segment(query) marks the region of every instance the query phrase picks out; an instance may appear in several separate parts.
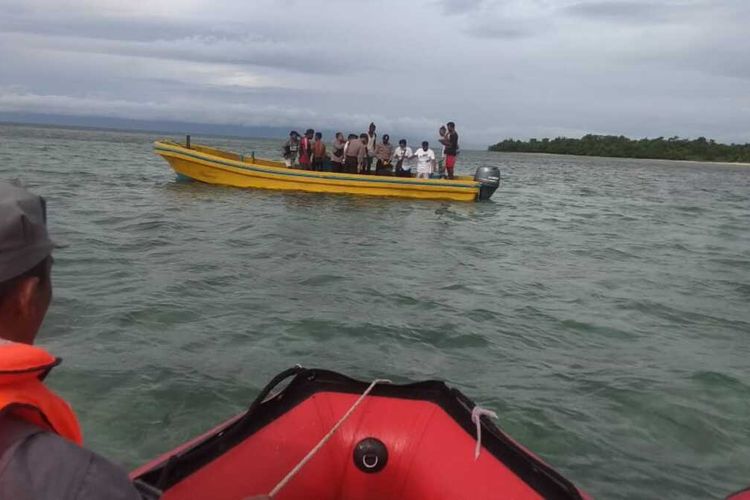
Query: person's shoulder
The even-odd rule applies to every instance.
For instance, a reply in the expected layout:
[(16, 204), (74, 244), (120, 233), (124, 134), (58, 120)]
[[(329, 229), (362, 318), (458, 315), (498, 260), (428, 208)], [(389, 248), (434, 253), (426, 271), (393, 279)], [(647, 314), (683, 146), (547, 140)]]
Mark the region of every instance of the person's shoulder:
[[(133, 500), (141, 498), (129, 479), (125, 471), (90, 450), (81, 447), (51, 432), (43, 431), (29, 435), (6, 450), (2, 456), (3, 469), (0, 475), (0, 498), (32, 498), (41, 500), (59, 498), (82, 500), (105, 498), (116, 500)], [(23, 496), (13, 496), (16, 491), (28, 492)]]

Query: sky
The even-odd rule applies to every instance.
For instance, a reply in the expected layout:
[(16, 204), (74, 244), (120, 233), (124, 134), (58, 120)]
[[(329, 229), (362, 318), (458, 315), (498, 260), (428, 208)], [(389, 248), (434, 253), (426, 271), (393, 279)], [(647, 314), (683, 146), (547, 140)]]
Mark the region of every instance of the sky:
[(666, 136), (707, 137), (726, 142), (750, 142), (750, 0), (321, 0), (317, 2), (283, 0), (0, 0), (0, 112), (184, 122), (250, 127), (308, 128), (362, 132), (372, 120), (383, 134), (433, 137), (441, 123), (454, 121), (464, 143), (487, 145), (505, 138), (580, 136), (587, 133), (621, 134), (636, 138)]

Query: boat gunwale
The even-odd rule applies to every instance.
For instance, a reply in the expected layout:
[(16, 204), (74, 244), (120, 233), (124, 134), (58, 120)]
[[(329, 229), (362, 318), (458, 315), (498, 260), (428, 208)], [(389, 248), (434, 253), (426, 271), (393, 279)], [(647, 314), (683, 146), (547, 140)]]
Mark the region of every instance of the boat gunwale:
[(393, 188), (402, 189), (412, 186), (420, 190), (425, 187), (438, 188), (433, 191), (444, 192), (451, 190), (461, 191), (470, 190), (477, 191), (480, 187), (480, 182), (460, 183), (439, 179), (420, 179), (378, 176), (356, 175), (333, 172), (313, 172), (283, 167), (263, 166), (238, 160), (234, 160), (188, 148), (182, 145), (168, 141), (154, 141), (154, 148), (158, 154), (169, 153), (184, 156), (218, 164), (219, 169), (223, 166), (254, 172), (295, 177), (336, 181), (349, 181), (366, 184), (391, 184)]

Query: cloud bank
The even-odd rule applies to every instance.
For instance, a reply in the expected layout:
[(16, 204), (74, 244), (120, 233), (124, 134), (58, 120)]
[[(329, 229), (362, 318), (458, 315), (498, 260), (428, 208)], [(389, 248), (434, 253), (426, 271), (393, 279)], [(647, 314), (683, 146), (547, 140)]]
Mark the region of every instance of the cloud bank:
[(657, 3), (634, 0), (440, 0), (361, 2), (334, 0), (314, 5), (300, 1), (160, 0), (125, 3), (106, 0), (0, 0), (4, 15), (0, 19), (0, 112), (46, 113), (225, 124), (361, 130), (373, 119), (384, 133), (433, 136), (438, 125), (452, 119), (470, 144), (489, 144), (502, 138), (609, 133), (643, 136), (703, 135), (727, 141), (750, 141), (750, 39), (747, 35), (750, 2), (735, 0), (667, 0)]

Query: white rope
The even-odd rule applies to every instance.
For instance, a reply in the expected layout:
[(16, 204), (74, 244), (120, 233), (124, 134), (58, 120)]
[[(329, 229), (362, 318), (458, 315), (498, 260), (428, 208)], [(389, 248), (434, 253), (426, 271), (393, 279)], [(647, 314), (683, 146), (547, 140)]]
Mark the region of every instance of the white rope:
[(477, 460), (480, 454), (481, 446), (481, 417), (485, 416), (497, 419), (498, 417), (496, 413), (490, 410), (485, 409), (477, 405), (473, 409), (471, 415), (471, 419), (476, 425), (476, 432), (477, 438), (474, 456), (475, 461)]
[(391, 383), (391, 381), (386, 379), (375, 379), (357, 400), (341, 418), (331, 429), (318, 443), (271, 491), (268, 495), (272, 499), (302, 468), (325, 444), (329, 440), (344, 422), (355, 410), (374, 387), (377, 383)]

